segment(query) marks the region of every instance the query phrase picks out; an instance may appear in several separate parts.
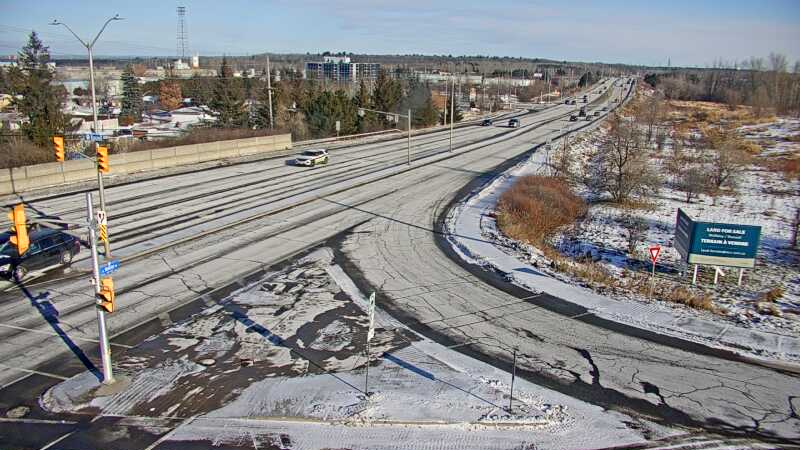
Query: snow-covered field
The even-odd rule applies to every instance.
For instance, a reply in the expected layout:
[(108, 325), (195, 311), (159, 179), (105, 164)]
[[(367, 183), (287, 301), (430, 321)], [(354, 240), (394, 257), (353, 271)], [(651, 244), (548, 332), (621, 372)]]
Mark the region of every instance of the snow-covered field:
[[(556, 271), (542, 251), (529, 245), (511, 240), (499, 231), (492, 213), (498, 197), (517, 177), (544, 172), (545, 156), (540, 153), (530, 160), (511, 170), (474, 194), (469, 200), (452, 211), (449, 220), (452, 243), (465, 259), (500, 270), (510, 279), (534, 291), (545, 291), (585, 306), (615, 320), (756, 356), (795, 361), (800, 360), (800, 260), (797, 251), (788, 248), (791, 220), (800, 202), (798, 181), (786, 179), (755, 164), (748, 167), (742, 175), (737, 195), (720, 195), (714, 205), (707, 195), (687, 205), (683, 193), (665, 186), (648, 209), (625, 210), (606, 203), (593, 203), (586, 219), (573, 229), (567, 230), (554, 239), (553, 244), (562, 254), (593, 261), (616, 277), (628, 276), (632, 272), (646, 273), (649, 269), (648, 247), (656, 243), (663, 248), (658, 262), (658, 277), (665, 282), (680, 284), (697, 293), (703, 292), (712, 297), (717, 313), (653, 299), (646, 295), (600, 285)], [(694, 220), (761, 225), (762, 239), (755, 269), (745, 271), (742, 286), (737, 286), (738, 270), (727, 270), (717, 285), (713, 285), (714, 269), (701, 268), (698, 286), (690, 287), (691, 271), (680, 262), (678, 253), (673, 246), (674, 227), (677, 208), (683, 208)], [(786, 144), (785, 137), (800, 132), (800, 120), (783, 120), (750, 128), (745, 131), (763, 146), (767, 155), (775, 153), (763, 136), (767, 133), (783, 154), (798, 151), (798, 143)], [(643, 240), (633, 255), (627, 253), (626, 233), (620, 222), (625, 213), (641, 217), (648, 226)], [(586, 157), (597, 145), (604, 129), (598, 128), (583, 134), (572, 146), (577, 158)], [(761, 308), (758, 300), (763, 293), (775, 287), (783, 288), (783, 295), (773, 303), (780, 310), (776, 313)], [(536, 273), (522, 273), (518, 268), (522, 260)], [(588, 196), (586, 188), (578, 183), (578, 192)], [(660, 158), (653, 158), (653, 164), (661, 165)]]
[[(572, 256), (588, 256), (615, 275), (622, 276), (625, 270), (647, 270), (649, 265), (648, 247), (655, 244), (663, 247), (657, 265), (660, 277), (687, 282), (691, 280), (691, 269), (683, 264), (673, 242), (677, 209), (681, 208), (695, 220), (702, 221), (744, 224), (761, 226), (762, 234), (756, 266), (753, 270), (744, 270), (742, 286), (738, 286), (738, 269), (724, 269), (725, 275), (714, 285), (714, 268), (700, 267), (699, 290), (708, 294), (719, 309), (719, 314), (701, 313), (707, 316), (718, 316), (745, 327), (794, 336), (800, 335), (800, 252), (790, 248), (791, 223), (800, 204), (800, 182), (766, 170), (755, 161), (742, 172), (736, 191), (717, 196), (716, 203), (706, 194), (688, 204), (684, 194), (665, 183), (649, 209), (628, 210), (604, 203), (592, 204), (588, 217), (574, 229), (557, 237), (553, 243), (563, 253)], [(783, 138), (800, 132), (800, 120), (784, 120), (747, 128), (746, 136), (765, 145), (764, 155), (800, 153), (800, 144), (788, 142)], [(634, 255), (628, 254), (626, 233), (621, 220), (625, 214), (639, 217), (647, 223), (647, 230)], [(764, 309), (759, 303), (761, 294), (776, 287), (783, 289), (783, 295), (775, 301), (778, 311)], [(597, 143), (603, 129), (597, 129), (575, 146), (579, 155), (587, 155)], [(629, 298), (640, 301), (649, 300), (629, 294)], [(659, 158), (652, 158), (653, 164), (664, 165)], [(773, 140), (764, 140), (767, 135)]]
[(116, 361), (116, 374), (122, 380), (116, 389), (105, 391), (90, 372), (79, 374), (44, 393), (41, 405), (52, 412), (99, 412), (104, 415), (185, 418), (185, 422), (169, 438), (173, 441), (207, 441), (220, 446), (271, 442), (285, 435), (295, 449), (347, 448), (352, 449), (451, 448), (455, 449), (582, 448), (632, 444), (675, 434), (663, 427), (599, 408), (517, 378), (514, 384), (512, 409), (508, 410), (511, 375), (421, 337), (381, 311), (379, 296), (375, 336), (371, 343), (368, 396), (364, 394), (367, 377), (365, 369), (366, 299), (340, 266), (334, 264), (332, 251), (322, 248), (218, 303), (146, 340)]

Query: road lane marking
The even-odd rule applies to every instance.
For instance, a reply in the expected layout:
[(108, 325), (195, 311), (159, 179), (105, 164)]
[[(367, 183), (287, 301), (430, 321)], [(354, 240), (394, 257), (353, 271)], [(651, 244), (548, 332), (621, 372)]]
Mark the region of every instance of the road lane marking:
[(4, 364), (0, 363), (0, 367), (3, 367), (9, 369), (21, 371), (31, 374), (36, 374), (58, 379), (63, 381), (69, 379), (63, 376), (51, 373), (45, 372), (29, 369), (9, 366)]
[[(54, 336), (61, 336), (60, 334), (54, 331), (45, 331), (33, 329), (6, 324), (0, 323), (0, 327), (4, 327), (28, 332), (43, 334)], [(87, 338), (68, 336), (71, 339), (78, 340), (95, 343), (99, 343), (99, 340)], [(129, 349), (133, 348), (133, 346), (123, 344), (119, 344), (111, 342), (110, 345), (122, 348)]]

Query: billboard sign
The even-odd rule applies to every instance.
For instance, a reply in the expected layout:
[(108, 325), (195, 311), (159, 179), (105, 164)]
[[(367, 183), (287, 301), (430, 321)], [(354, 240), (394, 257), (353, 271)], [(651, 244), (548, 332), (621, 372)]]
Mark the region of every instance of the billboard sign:
[(679, 208), (676, 221), (675, 242), (676, 248), (685, 261), (691, 264), (697, 264), (746, 268), (753, 268), (760, 240), (761, 226), (694, 221)]

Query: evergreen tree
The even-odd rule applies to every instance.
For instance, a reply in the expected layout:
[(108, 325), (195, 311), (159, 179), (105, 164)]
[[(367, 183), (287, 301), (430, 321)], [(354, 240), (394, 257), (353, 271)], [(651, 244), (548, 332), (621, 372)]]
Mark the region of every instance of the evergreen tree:
[[(360, 80), (358, 89), (352, 101), (357, 108), (375, 109), (372, 99), (370, 89), (366, 82), (362, 79)], [(358, 115), (356, 123), (358, 132), (361, 133), (375, 131), (380, 129), (379, 121), (375, 113), (365, 111), (363, 115)]]
[(22, 131), (31, 141), (41, 146), (47, 146), (54, 135), (63, 134), (68, 123), (68, 118), (62, 113), (62, 103), (66, 97), (65, 89), (51, 85), (52, 74), (47, 65), (50, 59), (48, 47), (44, 46), (36, 33), (32, 32), (27, 43), (19, 53), (20, 70), (12, 74), (15, 86), (13, 93), (21, 97), (15, 98), (14, 103), (20, 113), (28, 117), (28, 122), (22, 125)]
[(131, 122), (141, 121), (143, 108), (142, 93), (138, 80), (134, 74), (132, 65), (128, 64), (125, 68), (121, 77), (123, 85), (123, 95), (120, 116)]
[(229, 128), (242, 127), (246, 125), (248, 121), (248, 113), (245, 107), (244, 94), (241, 88), (236, 84), (232, 78), (232, 70), (227, 62), (227, 58), (223, 56), (223, 60), (212, 96), (211, 107), (217, 114), (216, 127)]
[[(448, 96), (446, 103), (446, 109), (441, 112), (439, 120), (441, 124), (445, 125), (450, 123), (451, 116), (451, 112), (450, 110), (453, 106), (452, 97)], [(459, 122), (464, 118), (460, 110), (456, 104), (455, 108), (452, 113), (454, 123)]]
[[(391, 79), (385, 70), (380, 70), (374, 86), (372, 97), (372, 101), (376, 110), (391, 112), (396, 112), (402, 97), (402, 89), (399, 83), (395, 80)], [(383, 120), (385, 125), (388, 125), (388, 120), (384, 116)]]

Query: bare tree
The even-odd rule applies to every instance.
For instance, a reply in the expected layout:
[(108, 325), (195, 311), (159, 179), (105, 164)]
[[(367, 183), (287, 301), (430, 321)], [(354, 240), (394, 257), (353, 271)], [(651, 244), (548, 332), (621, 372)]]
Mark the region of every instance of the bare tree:
[(708, 193), (709, 189), (709, 179), (702, 168), (695, 166), (687, 169), (676, 179), (675, 188), (681, 191), (685, 194), (685, 199), (686, 203), (690, 203), (695, 199), (699, 198), (699, 194)]
[(649, 97), (637, 111), (637, 120), (642, 124), (646, 125), (647, 129), (645, 144), (649, 145), (653, 138), (655, 129), (663, 119), (664, 113), (664, 105), (660, 93), (657, 93)]
[(644, 241), (647, 232), (649, 228), (647, 222), (640, 217), (627, 213), (621, 217), (620, 223), (625, 232), (625, 236), (627, 240), (627, 250), (630, 255), (634, 255), (636, 248)]
[(610, 117), (610, 127), (609, 131), (596, 152), (592, 155), (588, 162), (589, 166), (586, 171), (589, 175), (588, 185), (598, 194), (608, 193), (614, 201), (620, 203), (624, 202), (634, 195), (642, 195), (657, 191), (660, 187), (661, 181), (650, 163), (641, 130), (637, 124), (630, 120), (615, 114)]
[(738, 178), (746, 166), (749, 162), (750, 158), (748, 154), (739, 148), (738, 138), (729, 136), (712, 150), (710, 169), (708, 175), (711, 193), (715, 201), (724, 186), (734, 191), (737, 185)]

